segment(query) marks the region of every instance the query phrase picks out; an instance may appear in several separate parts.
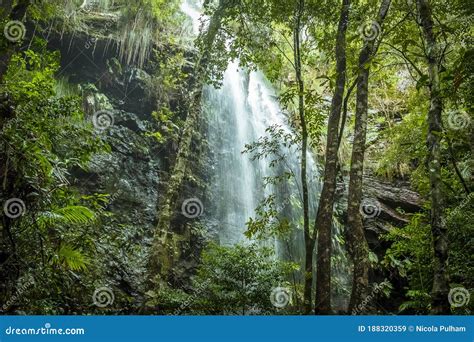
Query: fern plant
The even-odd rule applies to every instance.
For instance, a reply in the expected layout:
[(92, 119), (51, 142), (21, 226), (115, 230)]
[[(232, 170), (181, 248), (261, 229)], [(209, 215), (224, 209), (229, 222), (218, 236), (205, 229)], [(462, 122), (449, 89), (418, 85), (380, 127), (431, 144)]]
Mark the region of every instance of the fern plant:
[(66, 207), (54, 209), (47, 211), (41, 212), (38, 216), (37, 222), (39, 227), (43, 229), (60, 224), (64, 225), (85, 224), (93, 222), (95, 215), (93, 211), (86, 207), (82, 206), (66, 206)]
[(82, 271), (86, 270), (88, 265), (90, 264), (90, 260), (78, 249), (76, 249), (72, 246), (64, 243), (62, 243), (59, 248), (58, 252), (53, 256), (52, 263), (54, 265), (58, 265), (66, 269), (69, 269), (73, 271)]

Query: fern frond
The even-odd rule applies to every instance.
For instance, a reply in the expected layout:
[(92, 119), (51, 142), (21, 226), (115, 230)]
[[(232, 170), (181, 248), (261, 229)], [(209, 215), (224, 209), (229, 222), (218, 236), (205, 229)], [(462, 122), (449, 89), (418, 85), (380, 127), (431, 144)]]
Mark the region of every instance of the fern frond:
[(52, 210), (52, 211), (41, 212), (38, 216), (38, 225), (42, 228), (53, 225), (60, 224), (85, 224), (89, 223), (94, 220), (95, 216), (94, 212), (88, 208), (83, 206), (69, 206), (61, 208)]
[(57, 214), (61, 215), (65, 223), (82, 224), (92, 222), (95, 216), (93, 211), (86, 207), (82, 206), (68, 206), (57, 210), (56, 211)]
[(90, 262), (86, 256), (82, 252), (67, 244), (61, 244), (59, 251), (57, 253), (57, 257), (53, 261), (53, 263), (58, 264), (73, 271), (80, 271), (85, 270)]

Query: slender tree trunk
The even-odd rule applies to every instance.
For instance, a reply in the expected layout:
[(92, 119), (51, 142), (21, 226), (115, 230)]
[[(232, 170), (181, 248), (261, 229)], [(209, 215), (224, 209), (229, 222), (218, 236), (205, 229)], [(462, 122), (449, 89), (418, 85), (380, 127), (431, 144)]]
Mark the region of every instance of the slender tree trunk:
[(443, 105), (440, 88), (439, 71), (439, 57), (440, 50), (437, 44), (433, 29), (433, 23), (431, 6), (429, 0), (417, 0), (417, 7), (420, 21), (419, 23), (422, 29), (426, 47), (426, 56), (429, 70), (430, 106), (427, 119), (429, 127), (427, 137), (428, 156), (427, 163), (430, 177), (431, 193), (431, 230), (433, 239), (434, 253), (434, 275), (432, 291), (432, 313), (437, 314), (445, 314), (450, 312), (450, 307), (448, 301), (448, 279), (447, 270), (448, 248), (448, 239), (447, 230), (443, 222), (442, 211), (443, 213), (443, 202), (441, 174), (441, 146), (442, 122), (441, 118)]
[(450, 157), (451, 162), (457, 176), (466, 193), (466, 195), (470, 195), (470, 190), (467, 183), (457, 165), (457, 161), (455, 155), (454, 148), (453, 148), (451, 139), (449, 137), (445, 140), (447, 140)]
[(298, 114), (300, 123), (302, 143), (300, 167), (301, 169), (300, 179), (302, 184), (303, 208), (303, 220), (305, 244), (305, 268), (304, 301), (304, 310), (307, 315), (311, 310), (312, 280), (313, 260), (314, 240), (310, 231), (309, 218), (309, 197), (307, 177), (307, 157), (308, 135), (304, 104), (304, 82), (302, 74), (302, 67), (300, 45), (301, 23), (301, 19), (304, 7), (304, 0), (299, 0), (295, 11), (294, 42), (294, 61), (296, 78), (298, 90)]
[(318, 232), (316, 292), (315, 309), (315, 314), (329, 314), (331, 311), (331, 271), (333, 207), (336, 184), (338, 153), (338, 132), (339, 126), (346, 79), (346, 34), (349, 18), (350, 0), (343, 0), (342, 4), (340, 17), (336, 41), (336, 86), (332, 100), (327, 132), (327, 139), (324, 182), (315, 223), (315, 228)]
[(357, 84), (357, 78), (351, 85), (348, 90), (344, 98), (342, 112), (341, 122), (339, 132), (338, 140), (337, 151), (339, 151), (343, 136), (348, 114), (348, 104), (351, 97), (353, 91)]
[(187, 96), (185, 103), (188, 107), (188, 114), (185, 121), (176, 159), (175, 163), (170, 172), (170, 177), (164, 197), (160, 204), (158, 223), (154, 235), (149, 264), (149, 280), (153, 279), (157, 274), (166, 275), (173, 265), (179, 255), (174, 246), (172, 241), (173, 233), (171, 230), (171, 222), (174, 217), (175, 210), (180, 204), (176, 203), (183, 182), (187, 173), (189, 156), (191, 151), (191, 145), (201, 113), (201, 98), (202, 84), (205, 77), (206, 69), (205, 65), (209, 57), (213, 42), (221, 26), (221, 19), (226, 8), (225, 1), (221, 1), (219, 7), (211, 20), (207, 31), (202, 38), (203, 49), (200, 54), (194, 67), (194, 71), (195, 79), (192, 91)]
[[(369, 265), (368, 256), (369, 248), (365, 237), (363, 221), (360, 213), (360, 209), (362, 198), (362, 186), (367, 125), (368, 103), (368, 90), (370, 69), (369, 62), (376, 52), (376, 39), (366, 40), (359, 56), (359, 69), (357, 85), (356, 110), (353, 147), (351, 163), (348, 202), (348, 244), (349, 250), (354, 266), (353, 273), (352, 290), (349, 307), (350, 312), (368, 295), (368, 279)], [(392, 0), (382, 0), (375, 26), (381, 28), (390, 6)]]

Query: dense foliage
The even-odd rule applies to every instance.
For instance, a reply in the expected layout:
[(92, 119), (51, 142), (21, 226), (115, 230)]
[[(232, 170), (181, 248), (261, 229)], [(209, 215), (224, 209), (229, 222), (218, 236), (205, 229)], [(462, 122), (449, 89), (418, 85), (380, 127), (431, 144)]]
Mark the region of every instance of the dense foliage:
[[(1, 28), (19, 21), (20, 38), (14, 40), (5, 33), (0, 40), (0, 180), (2, 211), (0, 242), (0, 296), (3, 313), (61, 314), (110, 312), (117, 313), (202, 314), (295, 314), (311, 312), (319, 299), (313, 288), (318, 275), (312, 262), (325, 252), (315, 247), (322, 233), (316, 204), (329, 155), (325, 146), (337, 140), (333, 201), (330, 211), (334, 254), (327, 254), (332, 276), (328, 276), (329, 297), (344, 297), (342, 311), (381, 313), (388, 307), (391, 313), (413, 314), (442, 313), (466, 314), (473, 304), (468, 299), (473, 287), (474, 186), (473, 41), (473, 4), (465, 1), (391, 1), (387, 16), (379, 15), (381, 0), (352, 1), (343, 49), (334, 48), (341, 30), (338, 24), (342, 0), (206, 0), (194, 9), (204, 12), (199, 36), (193, 43), (188, 21), (176, 0), (17, 1), (0, 11)], [(200, 91), (205, 82), (219, 87), (230, 61), (237, 61), (247, 72), (260, 69), (276, 90), (279, 103), (293, 132), (275, 126), (267, 127), (266, 136), (246, 145), (243, 156), (255, 162), (268, 162), (275, 175), (264, 180), (271, 190), (287, 182), (304, 189), (283, 199), (276, 192), (267, 194), (247, 223), (246, 237), (254, 243), (220, 247), (198, 221), (180, 220), (181, 203), (165, 212), (163, 202), (178, 201), (161, 197), (152, 223), (167, 221), (175, 228), (166, 232), (133, 227), (131, 222), (118, 222), (109, 206), (119, 197), (111, 191), (85, 191), (84, 184), (98, 184), (93, 162), (131, 147), (96, 124), (97, 110), (126, 109), (149, 101), (153, 104), (145, 125), (120, 116), (121, 124), (136, 132), (146, 163), (154, 153), (162, 158), (156, 165), (160, 196), (185, 192), (191, 184), (199, 184), (207, 159), (191, 165), (185, 164), (207, 150), (205, 119), (194, 105), (200, 102)], [(387, 210), (390, 200), (376, 202), (384, 223), (347, 210), (347, 190), (361, 202), (371, 196), (366, 185), (354, 191), (354, 177), (405, 187), (419, 196), (411, 211), (395, 200), (395, 210)], [(145, 88), (140, 99), (131, 99), (129, 91), (115, 101), (95, 99), (91, 110), (89, 89), (129, 87), (129, 79), (146, 79), (132, 90)], [(98, 82), (85, 82), (92, 69), (67, 71), (68, 53), (75, 40), (81, 45), (81, 52), (98, 70)], [(358, 259), (367, 263), (361, 293), (352, 293), (339, 279), (352, 277)], [(289, 246), (296, 236), (304, 236), (306, 251), (280, 259), (269, 245)], [(335, 105), (333, 101), (339, 75), (345, 76), (335, 136), (328, 127)], [(105, 287), (114, 288), (115, 304), (107, 310), (90, 299), (95, 290)], [(461, 289), (469, 294), (466, 304), (459, 306), (447, 299), (451, 289)], [(308, 155), (313, 156), (322, 180), (307, 180)], [(282, 146), (300, 158), (298, 167), (284, 165), (289, 156), (281, 154)], [(377, 287), (382, 282), (385, 290), (361, 310), (360, 305)], [(116, 273), (124, 265), (138, 279), (133, 289), (126, 276)], [(353, 153), (362, 136), (363, 165), (358, 165)], [(365, 231), (358, 241), (351, 220), (363, 222)], [(158, 271), (145, 260), (166, 254)], [(128, 215), (146, 216), (132, 206), (118, 208)], [(297, 207), (298, 219), (288, 219), (285, 206)], [(371, 231), (377, 231), (377, 243), (366, 244)], [(346, 64), (342, 73), (337, 62), (342, 50)], [(363, 70), (367, 70), (366, 93), (361, 88)], [(441, 129), (433, 123), (438, 103)], [(166, 249), (155, 241), (166, 241)], [(364, 120), (363, 99), (367, 97)], [(432, 19), (432, 27), (423, 26)]]

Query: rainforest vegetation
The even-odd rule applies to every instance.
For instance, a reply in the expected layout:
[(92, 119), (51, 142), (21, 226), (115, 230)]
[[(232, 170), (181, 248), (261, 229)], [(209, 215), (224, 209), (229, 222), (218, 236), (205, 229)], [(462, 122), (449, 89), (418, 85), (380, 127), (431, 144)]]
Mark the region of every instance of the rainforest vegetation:
[(473, 309), (474, 267), (474, 184), (473, 1), (456, 0), (2, 0), (0, 12), (0, 309), (2, 314), (295, 315), (438, 314), (469, 315)]

